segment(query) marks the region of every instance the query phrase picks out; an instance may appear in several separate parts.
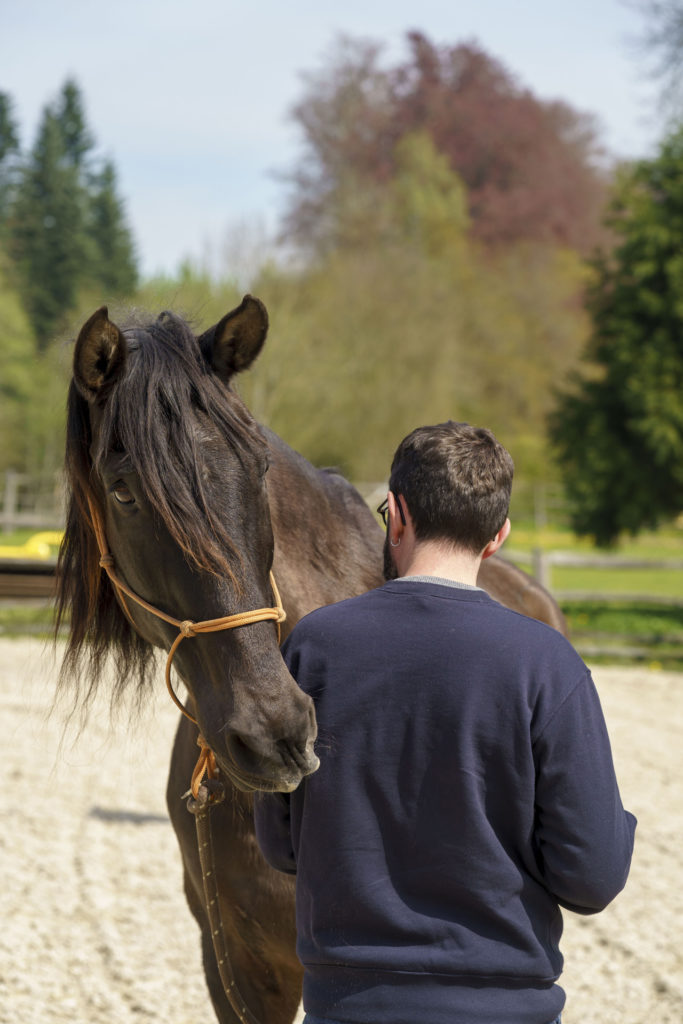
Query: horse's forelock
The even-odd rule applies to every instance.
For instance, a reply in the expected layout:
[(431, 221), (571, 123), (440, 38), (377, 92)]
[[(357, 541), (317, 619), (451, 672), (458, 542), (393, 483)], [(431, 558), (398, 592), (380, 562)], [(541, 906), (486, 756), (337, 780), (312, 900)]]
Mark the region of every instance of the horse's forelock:
[(264, 438), (238, 397), (227, 391), (205, 364), (196, 340), (185, 322), (174, 316), (163, 316), (143, 332), (138, 326), (130, 333), (129, 356), (122, 379), (114, 386), (102, 411), (95, 461), (96, 468), (113, 449), (126, 451), (149, 501), (190, 561), (199, 569), (229, 577), (237, 584), (240, 555), (219, 519), (210, 511), (201, 474), (200, 436), (195, 429), (197, 412), (203, 413), (240, 460), (247, 460), (265, 447)]

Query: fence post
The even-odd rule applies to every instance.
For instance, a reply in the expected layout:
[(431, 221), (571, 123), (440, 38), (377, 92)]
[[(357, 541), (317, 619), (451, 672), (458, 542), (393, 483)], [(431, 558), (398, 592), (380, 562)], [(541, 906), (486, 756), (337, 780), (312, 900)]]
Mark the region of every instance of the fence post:
[(533, 562), (533, 574), (537, 582), (541, 584), (545, 589), (550, 590), (550, 559), (547, 553), (541, 547), (535, 547), (532, 552)]
[(546, 528), (548, 523), (547, 514), (547, 489), (545, 484), (535, 484), (533, 490), (534, 521), (535, 529), (542, 530)]
[(14, 526), (18, 507), (18, 488), (20, 476), (15, 470), (8, 469), (5, 473), (5, 483), (2, 516), (2, 530), (6, 533), (10, 532)]

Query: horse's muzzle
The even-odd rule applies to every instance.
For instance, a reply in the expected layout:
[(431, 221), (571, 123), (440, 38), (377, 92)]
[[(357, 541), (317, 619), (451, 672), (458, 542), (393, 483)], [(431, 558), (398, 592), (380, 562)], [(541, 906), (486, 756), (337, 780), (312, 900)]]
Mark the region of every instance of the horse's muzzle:
[(247, 766), (252, 760), (251, 756), (244, 756), (244, 751), (240, 749), (240, 739), (233, 739), (229, 746), (230, 755), (227, 759), (217, 756), (217, 763), (223, 774), (228, 777), (236, 788), (245, 791), (291, 792), (296, 789), (304, 777), (313, 773), (318, 769), (320, 762), (313, 750), (297, 753), (296, 758), (290, 758), (289, 753), (284, 763), (269, 762), (262, 757), (258, 758), (257, 771)]
[(223, 742), (213, 748), (218, 766), (238, 789), (290, 792), (296, 789), (304, 777), (316, 771), (320, 763), (314, 749), (317, 730), (312, 700), (295, 725), (290, 725), (285, 734), (276, 739), (278, 730), (276, 723), (271, 723), (272, 732), (259, 733), (253, 728), (236, 730), (223, 734)]

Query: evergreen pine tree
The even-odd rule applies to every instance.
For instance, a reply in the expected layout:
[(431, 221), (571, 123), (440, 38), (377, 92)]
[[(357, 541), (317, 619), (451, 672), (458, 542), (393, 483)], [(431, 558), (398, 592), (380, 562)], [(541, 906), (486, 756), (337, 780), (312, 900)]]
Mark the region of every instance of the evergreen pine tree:
[(86, 156), (93, 147), (93, 140), (86, 123), (84, 106), (78, 86), (72, 79), (68, 79), (62, 88), (55, 109), (55, 116), (62, 135), (65, 160), (72, 166), (81, 170), (85, 169), (87, 163)]
[(16, 183), (19, 154), (19, 138), (17, 126), (13, 116), (11, 99), (6, 93), (0, 93), (0, 243), (5, 240), (13, 194), (13, 189)]
[(65, 156), (63, 135), (59, 121), (51, 109), (46, 108), (39, 128), (37, 140), (21, 175), (12, 217), (12, 253), (18, 272), (19, 289), (40, 349), (45, 348), (59, 327), (63, 315), (74, 306), (79, 280), (87, 260), (87, 246), (84, 225), (84, 196), (77, 169)]
[(644, 528), (652, 528), (683, 510), (683, 128), (665, 141), (656, 159), (640, 162), (622, 175), (609, 223), (619, 240), (613, 252), (596, 261), (596, 281), (588, 302), (595, 328), (585, 356), (592, 368), (561, 399), (551, 422), (551, 431), (574, 510), (573, 525), (579, 533), (591, 535), (601, 544), (612, 544), (623, 531), (635, 533)]
[(101, 169), (96, 168), (92, 157), (93, 139), (87, 126), (81, 94), (75, 82), (67, 80), (56, 102), (45, 108), (34, 147), (21, 170), (11, 206), (10, 248), (20, 292), (40, 349), (44, 349), (75, 305), (78, 290), (85, 285), (104, 291), (103, 300), (129, 293), (136, 287), (137, 274), (132, 240), (116, 190), (116, 179), (113, 164), (107, 160)]
[(122, 203), (117, 194), (115, 169), (112, 161), (106, 161), (101, 171), (91, 177), (88, 230), (93, 256), (92, 273), (94, 281), (104, 289), (107, 296), (122, 296), (133, 292), (137, 284), (137, 272), (131, 235), (126, 223)]

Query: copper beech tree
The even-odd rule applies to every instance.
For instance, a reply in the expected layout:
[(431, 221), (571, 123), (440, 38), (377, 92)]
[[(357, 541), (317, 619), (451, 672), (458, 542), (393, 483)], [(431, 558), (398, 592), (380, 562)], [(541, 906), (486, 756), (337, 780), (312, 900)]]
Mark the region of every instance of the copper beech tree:
[(525, 241), (565, 246), (587, 254), (605, 237), (601, 222), (607, 178), (594, 119), (560, 101), (543, 101), (518, 82), (513, 74), (476, 44), (435, 45), (422, 33), (412, 32), (407, 35), (408, 55), (403, 61), (385, 67), (380, 44), (342, 37), (322, 70), (305, 75), (305, 90), (292, 115), (303, 131), (304, 151), (298, 164), (288, 176), (292, 194), (285, 223), (286, 234), (316, 251), (336, 246), (340, 233), (340, 199), (352, 184), (355, 189), (385, 184), (396, 175), (396, 146), (405, 135), (427, 134), (466, 186), (473, 236), (490, 246)]

